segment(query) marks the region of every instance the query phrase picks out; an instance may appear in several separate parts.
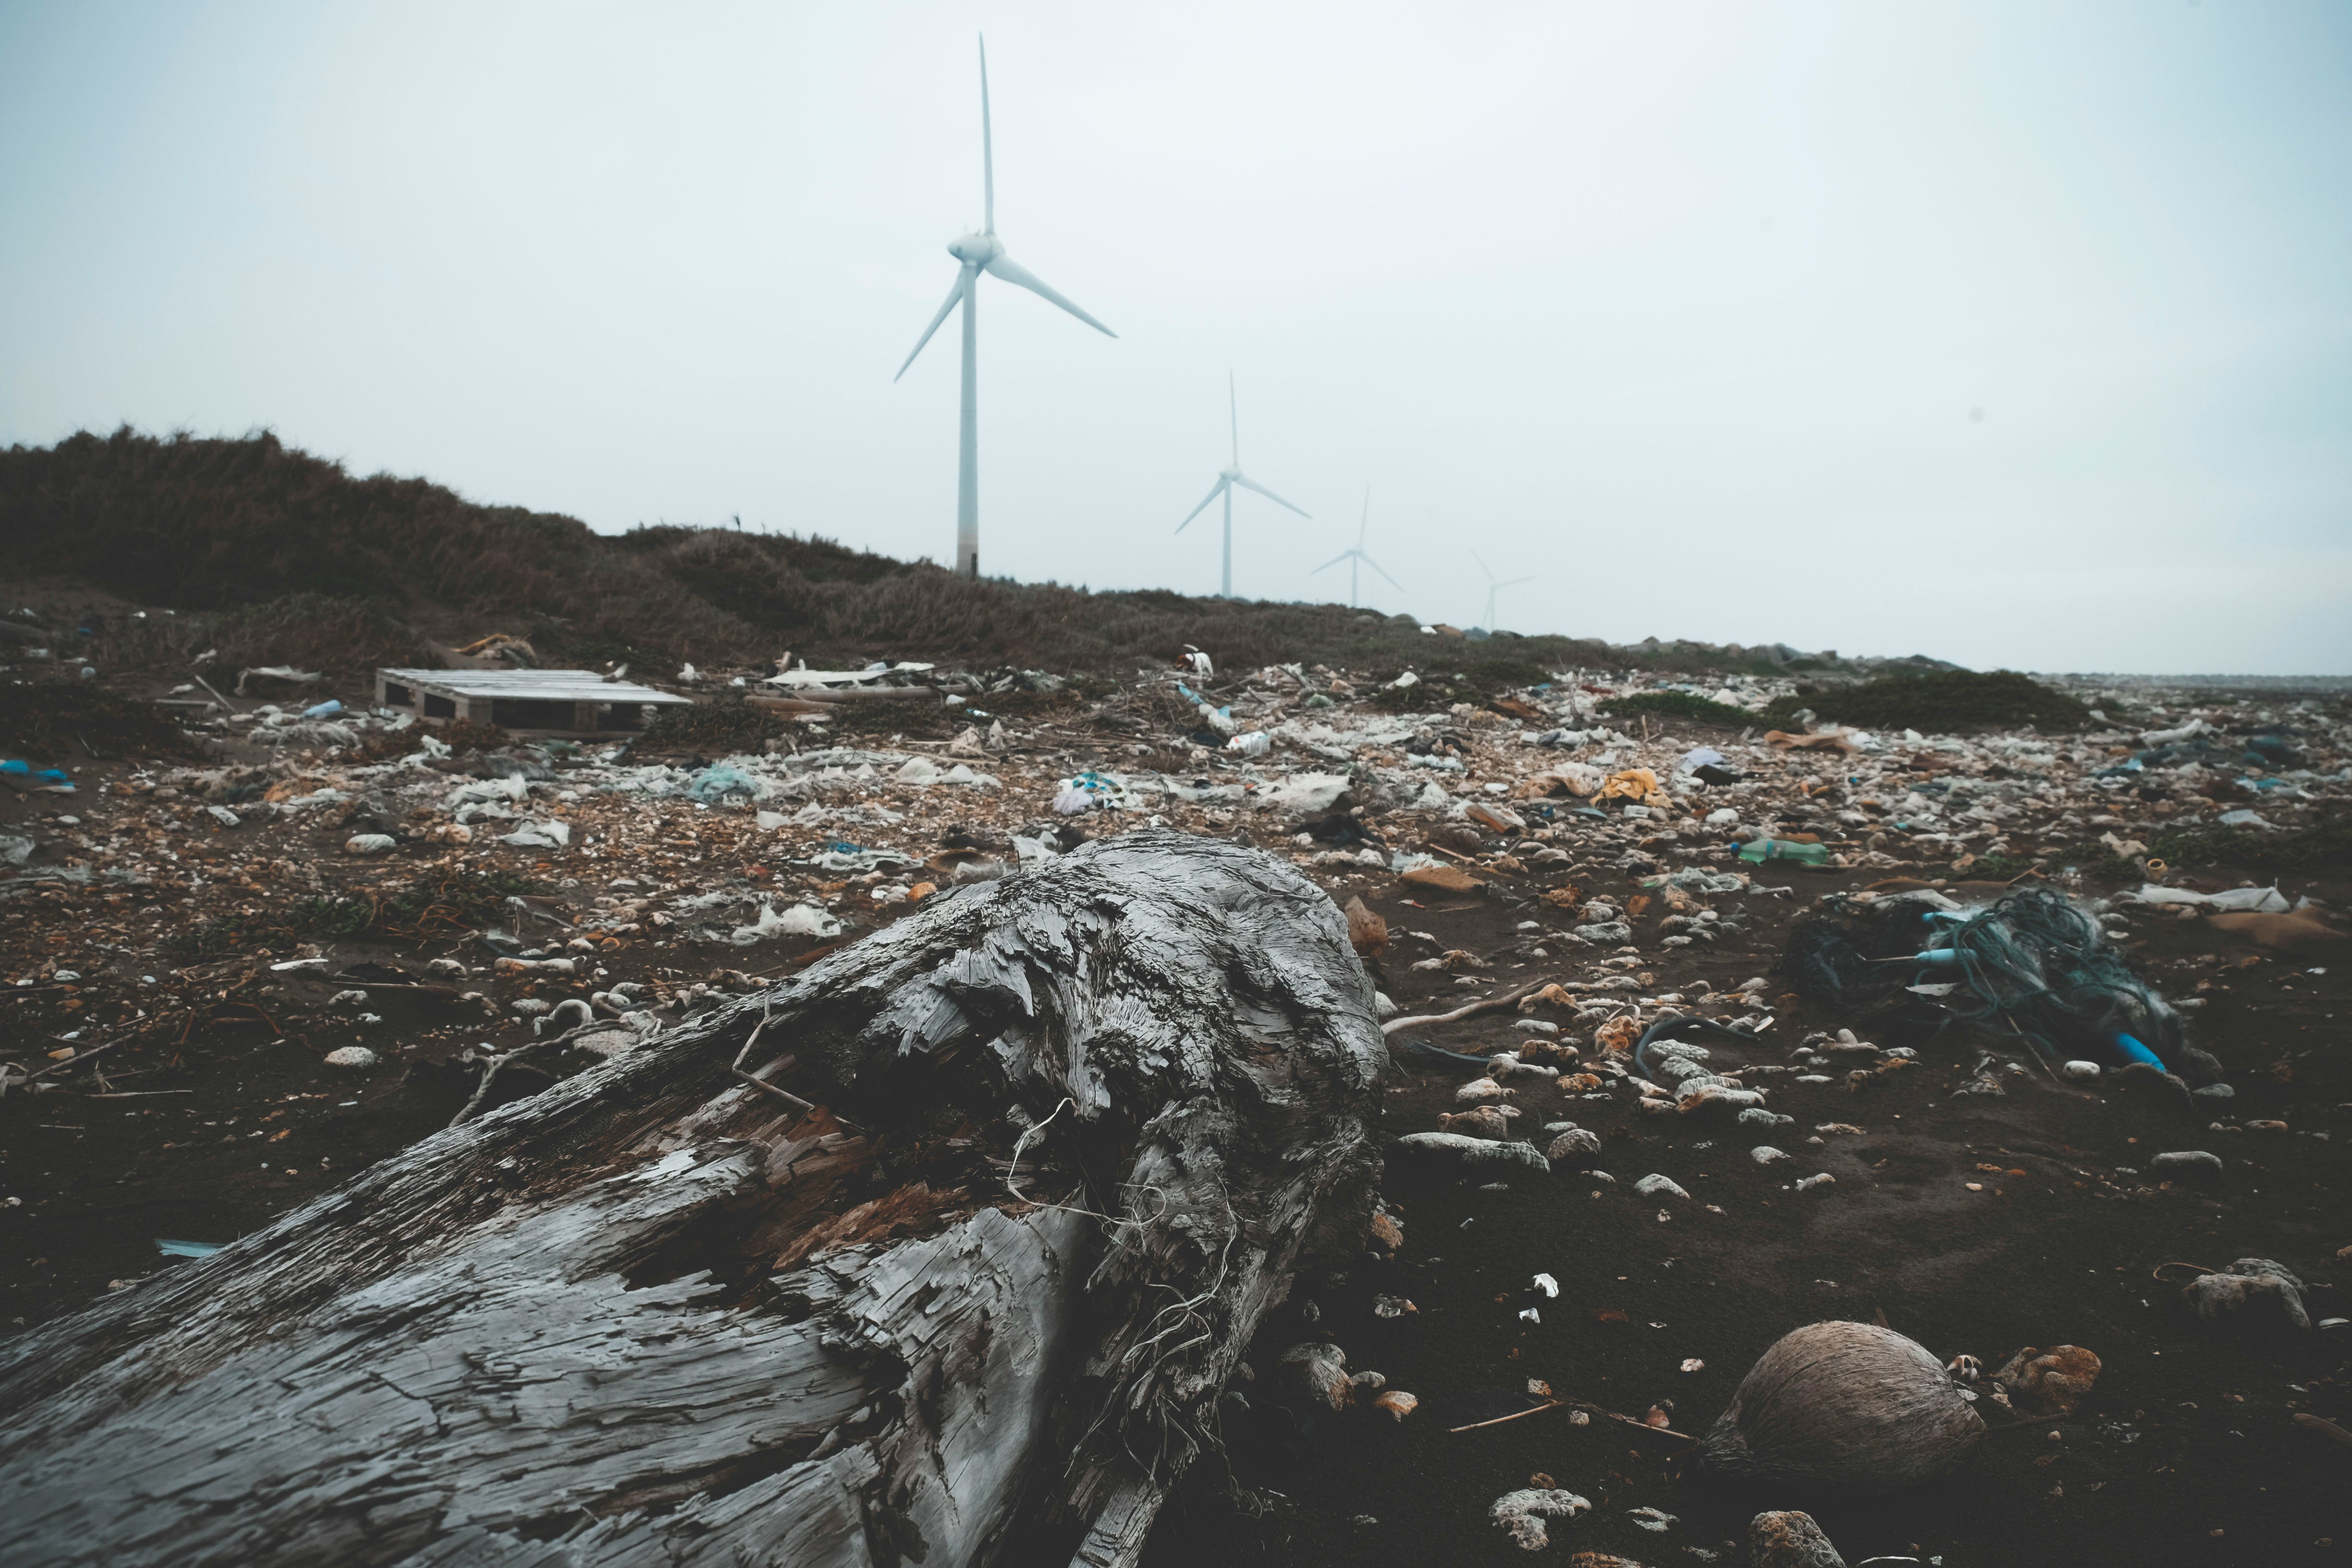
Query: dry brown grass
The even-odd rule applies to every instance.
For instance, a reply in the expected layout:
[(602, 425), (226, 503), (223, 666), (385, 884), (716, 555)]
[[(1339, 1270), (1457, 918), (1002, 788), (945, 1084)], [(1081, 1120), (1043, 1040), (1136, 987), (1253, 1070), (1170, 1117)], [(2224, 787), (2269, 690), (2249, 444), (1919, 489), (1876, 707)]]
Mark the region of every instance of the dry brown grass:
[(115, 663), (179, 663), (218, 640), (223, 666), (286, 662), (347, 674), (381, 663), (427, 663), (417, 626), (463, 639), (499, 630), (527, 637), (546, 659), (583, 665), (625, 659), (646, 669), (685, 660), (719, 667), (765, 662), (788, 649), (818, 663), (880, 656), (1116, 673), (1171, 659), (1187, 643), (1210, 649), (1226, 669), (1295, 660), (1365, 670), (1466, 664), (1507, 649), (1512, 660), (1543, 668), (1724, 668), (1722, 650), (1680, 643), (1626, 649), (1553, 636), (1466, 645), (1423, 637), (1411, 622), (1332, 605), (1202, 600), (1160, 591), (1097, 594), (1059, 585), (963, 580), (930, 564), (907, 564), (815, 538), (663, 525), (603, 537), (572, 518), (474, 503), (423, 479), (350, 476), (340, 465), (289, 449), (268, 432), (238, 439), (154, 438), (123, 428), (105, 437), (83, 432), (52, 447), (0, 450), (0, 571), (80, 582), (181, 616), (105, 628)]

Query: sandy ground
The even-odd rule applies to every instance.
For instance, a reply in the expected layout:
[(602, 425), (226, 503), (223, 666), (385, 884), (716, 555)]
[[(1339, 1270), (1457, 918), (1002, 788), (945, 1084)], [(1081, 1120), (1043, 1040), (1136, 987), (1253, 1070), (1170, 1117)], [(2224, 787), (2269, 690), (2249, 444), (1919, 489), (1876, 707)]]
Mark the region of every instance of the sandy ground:
[[(210, 759), (76, 758), (73, 794), (0, 796), (0, 829), (37, 843), (0, 906), (9, 1059), (46, 1077), (0, 1097), (0, 1326), (34, 1324), (172, 1266), (158, 1239), (222, 1242), (253, 1230), (448, 1122), (478, 1082), (468, 1048), (514, 1049), (566, 998), (669, 1024), (887, 921), (974, 866), (1149, 819), (1261, 844), (1387, 921), (1374, 978), (1404, 1013), (1433, 1012), (1551, 978), (1578, 1001), (1411, 1031), (1432, 1045), (1480, 1055), (1524, 1042), (1520, 1016), (1553, 1024), (1595, 1064), (1599, 1022), (1688, 1009), (1773, 1022), (1751, 1047), (1709, 1040), (1715, 1066), (1795, 1068), (1801, 1043), (1846, 1021), (1799, 1005), (1776, 970), (1788, 928), (1828, 895), (1926, 882), (1969, 899), (1969, 865), (2024, 863), (2084, 900), (2137, 884), (2068, 874), (2066, 846), (2137, 838), (2238, 805), (2210, 771), (2123, 792), (2092, 779), (2133, 736), (1899, 738), (1873, 752), (1780, 752), (1728, 726), (1597, 721), (1573, 688), (1522, 694), (1523, 719), (1487, 710), (1397, 716), (1302, 703), (1329, 674), (1261, 675), (1206, 691), (1275, 740), (1260, 760), (1192, 746), (1166, 676), (1101, 700), (1032, 700), (949, 741), (866, 736), (828, 763), (765, 753), (741, 760), (752, 789), (703, 804), (677, 792), (721, 759), (553, 759), (545, 777), (467, 826), (458, 795), (499, 768), (467, 757), (362, 761), (331, 737), (268, 749), (235, 738)], [(1494, 1191), (1444, 1169), (1393, 1160), (1385, 1190), (1406, 1237), (1399, 1255), (1305, 1281), (1252, 1350), (1261, 1372), (1292, 1342), (1328, 1340), (1423, 1403), (1402, 1422), (1359, 1410), (1301, 1427), (1243, 1387), (1227, 1423), (1227, 1464), (1203, 1463), (1163, 1519), (1150, 1561), (1297, 1563), (1517, 1560), (1486, 1509), (1539, 1471), (1594, 1502), (1548, 1551), (1608, 1551), (1643, 1563), (1730, 1561), (1754, 1507), (1811, 1505), (1850, 1562), (1890, 1552), (1959, 1564), (2339, 1562), (2352, 1546), (2352, 1451), (2291, 1420), (2297, 1410), (2352, 1422), (2346, 1328), (2264, 1335), (2197, 1326), (2158, 1266), (2273, 1258), (2303, 1278), (2313, 1319), (2341, 1318), (2352, 1215), (2344, 1199), (2352, 943), (2287, 952), (2172, 912), (2116, 906), (2127, 951), (2169, 995), (2195, 1000), (2191, 1037), (2222, 1061), (2232, 1100), (2061, 1085), (2009, 1041), (1948, 1034), (1906, 1040), (1918, 1060), (1866, 1088), (1759, 1075), (1784, 1127), (1643, 1115), (1623, 1077), (1581, 1093), (1523, 1084), (1519, 1129), (1570, 1121), (1601, 1137), (1600, 1175), (1570, 1166)], [(1637, 1418), (1655, 1405), (1674, 1432), (1704, 1431), (1758, 1353), (1793, 1326), (1832, 1316), (1886, 1323), (1943, 1356), (2078, 1343), (2105, 1363), (2092, 1400), (2069, 1420), (1997, 1433), (1957, 1478), (1875, 1503), (1733, 1495), (1680, 1475), (1673, 1437), (1552, 1409), (1465, 1433), (1451, 1429), (1529, 1408), (1528, 1381)], [(425, 941), (250, 933), (197, 958), (168, 939), (244, 910), (274, 919), (303, 899), (379, 895), (453, 870), (528, 879), (537, 910), (498, 910), (501, 943), (455, 929)], [(1475, 1071), (1405, 1059), (1387, 1093), (1386, 1132), (1432, 1130)], [(1369, 842), (1300, 839), (1314, 815), (1267, 804), (1307, 773), (1344, 777)], [(1644, 818), (1543, 780), (1571, 761), (1664, 780)], [(1736, 862), (1734, 834), (1813, 835), (1844, 864), (1823, 870)], [(1127, 771), (1127, 809), (1056, 816), (1056, 787), (1085, 770)], [(730, 940), (762, 906), (844, 921), (839, 936)], [(2288, 713), (2317, 735), (2298, 795), (2341, 794), (2332, 715)], [(2218, 1184), (2166, 1184), (2147, 1157), (2189, 1148), (2224, 1158)], [(1670, 900), (1659, 879), (1693, 866), (1746, 878), (1741, 891)], [(1748, 782), (1709, 788), (1675, 772), (1696, 744), (1716, 746)], [(2339, 868), (2284, 885), (2332, 909), (2352, 894)], [(2220, 865), (2173, 879), (2208, 889), (2256, 879)], [(506, 845), (502, 834), (565, 823), (562, 845)], [(588, 1071), (593, 1057), (549, 1047), (530, 1066)], [(992, 782), (923, 784), (915, 758)], [(1654, 1172), (1691, 1195), (1643, 1199), (1633, 1184)], [(509, 1069), (490, 1103), (548, 1081)], [(1958, 1093), (1985, 1059), (2000, 1094)], [(348, 1045), (377, 1054), (369, 1069), (328, 1065)], [(397, 840), (383, 855), (345, 849), (368, 830)], [(1612, 910), (1631, 917), (1628, 938), (1591, 934)], [(1537, 732), (1582, 725), (1575, 742), (1528, 743)]]

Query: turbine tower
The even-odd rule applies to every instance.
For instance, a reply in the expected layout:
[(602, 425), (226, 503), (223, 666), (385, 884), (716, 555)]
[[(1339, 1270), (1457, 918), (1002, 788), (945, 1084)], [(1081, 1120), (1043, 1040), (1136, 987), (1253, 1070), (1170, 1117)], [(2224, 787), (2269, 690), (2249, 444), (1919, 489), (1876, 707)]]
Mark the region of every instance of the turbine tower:
[(1229, 412), (1232, 423), (1232, 462), (1222, 470), (1214, 487), (1178, 527), (1178, 535), (1213, 501), (1223, 497), (1223, 530), (1221, 597), (1232, 598), (1232, 544), (1233, 488), (1237, 485), (1255, 491), (1305, 518), (1311, 515), (1248, 478), (1241, 469), (1238, 460), (1237, 405), (1233, 376), (1229, 370)]
[(902, 377), (950, 313), (961, 301), (962, 350), (956, 571), (965, 577), (977, 577), (978, 486), (976, 393), (976, 300), (978, 278), (982, 271), (1033, 292), (1109, 336), (1118, 334), (1011, 258), (994, 231), (992, 144), (983, 36), (979, 43), (983, 138), (984, 226), (979, 232), (965, 234), (946, 247), (961, 265), (956, 283), (893, 381)]
[(1488, 579), (1489, 584), (1484, 628), (1491, 633), (1495, 628), (1496, 595), (1501, 589), (1523, 584), (1536, 580), (1534, 576), (1498, 582), (1492, 572), (1474, 550), (1472, 555)]
[(1368, 565), (1402, 593), (1402, 585), (1365, 552), (1362, 547), (1368, 524), (1370, 490), (1368, 485), (1365, 497), (1363, 519), (1360, 523), (1358, 545), (1339, 554), (1309, 574), (1314, 574), (1345, 561), (1350, 562), (1350, 609), (1358, 608), (1358, 574), (1360, 566)]

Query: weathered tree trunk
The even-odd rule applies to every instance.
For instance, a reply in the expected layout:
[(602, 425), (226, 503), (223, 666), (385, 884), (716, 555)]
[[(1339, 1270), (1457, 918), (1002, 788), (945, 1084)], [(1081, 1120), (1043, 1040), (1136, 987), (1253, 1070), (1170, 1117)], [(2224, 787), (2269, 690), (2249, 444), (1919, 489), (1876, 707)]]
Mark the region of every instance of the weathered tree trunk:
[(1280, 1300), (1307, 1250), (1360, 1242), (1378, 1168), (1369, 1127), (1386, 1057), (1342, 917), (1320, 890), (1258, 851), (1167, 832), (1138, 832), (939, 901), (787, 983), (534, 1097), (437, 1135), (252, 1237), (0, 1348), (0, 1560), (12, 1563), (791, 1564), (1131, 1563), (1167, 1486), (1211, 1436), (1214, 1403), (1264, 1310)]

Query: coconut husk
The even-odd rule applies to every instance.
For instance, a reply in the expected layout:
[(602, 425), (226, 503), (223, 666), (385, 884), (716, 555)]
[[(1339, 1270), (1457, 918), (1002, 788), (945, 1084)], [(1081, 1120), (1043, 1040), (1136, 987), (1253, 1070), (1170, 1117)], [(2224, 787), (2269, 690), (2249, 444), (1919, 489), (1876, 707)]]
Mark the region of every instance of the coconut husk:
[(1745, 1376), (1729, 1406), (1700, 1445), (1700, 1468), (1717, 1476), (1814, 1485), (1828, 1489), (1884, 1493), (1925, 1481), (1957, 1466), (1985, 1435), (1986, 1428), (1935, 1356), (1915, 1342), (1890, 1330), (1854, 1322), (1825, 1321), (1794, 1330), (1769, 1347)]

